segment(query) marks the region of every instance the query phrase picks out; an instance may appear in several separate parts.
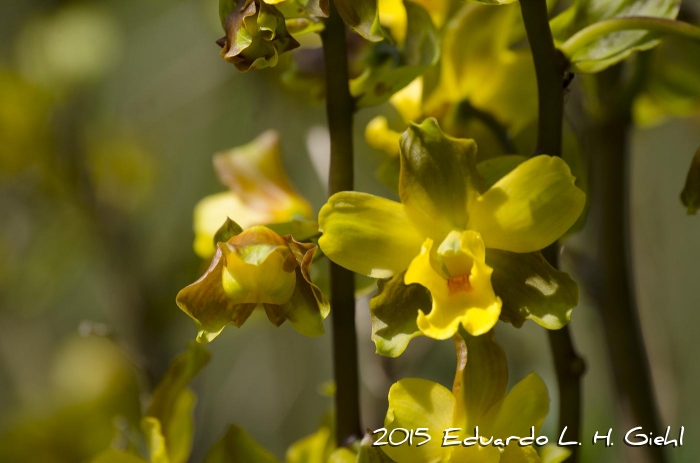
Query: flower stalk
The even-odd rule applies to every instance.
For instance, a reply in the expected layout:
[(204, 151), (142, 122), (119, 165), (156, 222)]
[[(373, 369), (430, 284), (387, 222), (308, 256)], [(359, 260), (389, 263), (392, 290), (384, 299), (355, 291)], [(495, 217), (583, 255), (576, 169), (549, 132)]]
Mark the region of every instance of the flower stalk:
[[(546, 0), (521, 0), (520, 4), (527, 35), (533, 56), (537, 76), (539, 110), (538, 125), (537, 152), (561, 157), (563, 133), (564, 95), (564, 76), (566, 61), (563, 55), (556, 49), (550, 27)], [(573, 440), (580, 441), (581, 418), (581, 378), (585, 370), (585, 363), (576, 351), (568, 326), (560, 330), (548, 332), (559, 388), (559, 425), (561, 429), (567, 426), (567, 436)], [(544, 255), (553, 267), (558, 268), (558, 247), (556, 243), (544, 251)], [(576, 463), (579, 457), (578, 447), (574, 446), (569, 461)]]
[[(353, 138), (352, 134), (355, 103), (350, 93), (347, 55), (346, 28), (332, 0), (330, 6), (330, 13), (324, 30), (321, 34), (325, 63), (326, 97), (327, 116), (331, 143), (329, 186), (329, 195), (342, 191), (352, 191), (354, 186), (353, 163)], [(352, 272), (331, 262), (330, 268), (333, 345), (333, 360), (336, 389), (336, 442), (339, 447), (346, 446), (362, 435), (360, 416), (359, 382), (355, 314), (354, 277)]]

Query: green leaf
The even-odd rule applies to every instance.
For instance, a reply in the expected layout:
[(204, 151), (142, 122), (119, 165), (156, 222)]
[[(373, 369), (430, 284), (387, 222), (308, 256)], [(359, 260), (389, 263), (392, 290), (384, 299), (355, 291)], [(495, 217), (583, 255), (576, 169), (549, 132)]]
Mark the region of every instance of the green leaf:
[(419, 125), (412, 123), (401, 138), (401, 168), (399, 193), (407, 214), (413, 223), (424, 235), (432, 238), (439, 242), (452, 230), (466, 229), (469, 217), (468, 212), (469, 206), (485, 187), (476, 167), (477, 146), (473, 140), (452, 138), (443, 132), (435, 119), (429, 118)]
[(695, 215), (700, 207), (700, 148), (696, 152), (691, 164), (687, 177), (685, 186), (681, 194), (681, 201), (687, 209), (688, 215)]
[(372, 339), (375, 343), (377, 353), (388, 357), (398, 357), (404, 352), (410, 340), (421, 334), (416, 323), (419, 309), (427, 313), (431, 310), (432, 304), (429, 292), (423, 286), (416, 284), (404, 285), (404, 272), (390, 279), (384, 280), (378, 280), (378, 292), (370, 301), (370, 310), (372, 322)]
[(206, 463), (277, 463), (278, 461), (270, 452), (265, 449), (240, 427), (231, 424), (228, 429), (224, 437), (220, 440), (211, 448), (204, 461)]
[(383, 40), (384, 38), (379, 20), (378, 0), (335, 0), (334, 3), (341, 17), (348, 26), (366, 39), (375, 42)]
[(215, 247), (220, 242), (225, 243), (231, 238), (239, 234), (243, 231), (243, 228), (234, 221), (227, 217), (226, 221), (218, 230), (215, 234), (213, 242)]
[(147, 463), (147, 461), (140, 457), (126, 452), (114, 449), (110, 449), (100, 454), (91, 461), (91, 463)]
[(295, 0), (295, 3), (307, 12), (317, 17), (323, 17), (325, 18), (329, 16), (330, 9), (329, 0)]
[(416, 78), (438, 62), (440, 54), (440, 41), (438, 32), (433, 24), (429, 13), (421, 6), (411, 1), (404, 1), (407, 17), (406, 41), (402, 49), (387, 53), (386, 48), (390, 46), (386, 43), (378, 45), (374, 56), (370, 61), (378, 64), (371, 64), (361, 76), (351, 81), (351, 92), (357, 99), (357, 106), (362, 107), (376, 106), (385, 102), (394, 94), (408, 85)]
[(668, 36), (659, 47), (649, 54), (640, 58), (647, 59), (649, 63), (644, 63), (645, 71), (644, 87), (634, 102), (634, 118), (636, 124), (646, 126), (659, 123), (670, 116), (685, 117), (700, 113), (700, 44), (675, 36)]
[(591, 73), (599, 72), (625, 59), (633, 52), (650, 49), (659, 44), (659, 35), (648, 28), (654, 28), (654, 18), (675, 19), (680, 9), (680, 0), (584, 0), (576, 2), (568, 9), (552, 20), (551, 25), (555, 39), (570, 62), (572, 72)]
[(188, 389), (188, 385), (192, 380), (210, 360), (210, 353), (205, 347), (197, 343), (191, 343), (188, 350), (177, 357), (170, 366), (164, 377), (153, 392), (151, 403), (142, 422), (142, 427), (149, 440), (152, 456), (158, 456), (159, 461), (173, 463), (185, 463), (188, 459), (191, 451), (193, 431), (193, 409), (195, 401), (194, 394)]
[(491, 280), (495, 292), (503, 301), (501, 319), (517, 327), (521, 326), (528, 318), (548, 329), (560, 329), (570, 321), (571, 311), (577, 306), (579, 297), (579, 287), (567, 273), (557, 270), (547, 263), (540, 253), (516, 253), (488, 248), (486, 255), (486, 263), (494, 269)]

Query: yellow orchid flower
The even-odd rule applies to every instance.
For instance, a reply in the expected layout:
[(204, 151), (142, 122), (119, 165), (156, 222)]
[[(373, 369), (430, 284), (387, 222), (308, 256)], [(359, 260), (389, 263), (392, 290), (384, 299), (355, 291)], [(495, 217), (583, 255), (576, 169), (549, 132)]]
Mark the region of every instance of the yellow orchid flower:
[(499, 318), (503, 301), (494, 292), (491, 280), (492, 268), (486, 262), (488, 253), (532, 253), (544, 248), (558, 239), (575, 223), (585, 204), (585, 194), (574, 185), (575, 179), (566, 163), (558, 158), (542, 155), (524, 161), (487, 189), (483, 178), (476, 168), (476, 145), (473, 140), (451, 138), (442, 132), (435, 119), (428, 119), (419, 125), (413, 123), (401, 138), (400, 203), (361, 192), (341, 192), (332, 196), (319, 213), (319, 225), (323, 234), (319, 241), (321, 249), (332, 261), (355, 272), (375, 278), (389, 278), (403, 275), (405, 285), (417, 283), (428, 289), (432, 297), (432, 307), (424, 307), (416, 312), (418, 327), (423, 334), (436, 339), (448, 339), (462, 326), (472, 335), (480, 335), (490, 330)]
[[(389, 433), (396, 428), (410, 429), (427, 428), (431, 440), (422, 446), (404, 444), (396, 446), (385, 445), (381, 447), (388, 456), (397, 463), (539, 463), (541, 459), (532, 445), (520, 446), (517, 440), (510, 441), (508, 445), (496, 446), (496, 439), (501, 439), (504, 444), (509, 436), (530, 437), (533, 426), (536, 438), (549, 410), (549, 398), (546, 386), (540, 377), (533, 373), (524, 378), (506, 394), (508, 379), (507, 361), (502, 349), (494, 339), (492, 332), (481, 337), (455, 336), (458, 358), (458, 368), (452, 391), (437, 383), (426, 380), (413, 378), (400, 380), (391, 387), (389, 394), (389, 405), (385, 420), (385, 427)], [(464, 446), (460, 443), (467, 437), (473, 437), (477, 426), (482, 445)], [(450, 433), (450, 442), (461, 442), (457, 445), (443, 446), (444, 432), (451, 428), (458, 428)]]
[(176, 299), (178, 306), (196, 322), (199, 330), (197, 339), (201, 342), (209, 342), (219, 335), (225, 326), (231, 324), (240, 327), (258, 306), (263, 307), (270, 321), (278, 327), (288, 319), (297, 331), (307, 336), (318, 336), (324, 333), (322, 322), (329, 314), (329, 304), (318, 287), (311, 282), (310, 271), (317, 245), (297, 242), (291, 235), (282, 236), (263, 226), (255, 226), (231, 237), (227, 242), (218, 242), (216, 253), (208, 269), (200, 279), (180, 291)]
[(210, 258), (215, 252), (214, 236), (221, 225), (230, 216), (245, 229), (255, 225), (267, 225), (290, 221), (297, 215), (308, 219), (312, 214), (312, 207), (293, 187), (283, 168), (281, 156), (279, 134), (271, 130), (263, 133), (250, 143), (215, 155), (213, 159), (215, 170), (220, 180), (230, 191), (207, 196), (196, 205), (194, 212), (194, 228), (195, 234), (194, 249), (197, 254), (204, 259)]
[[(420, 76), (410, 85), (394, 95), (390, 101), (406, 124), (430, 116), (437, 118), (447, 133), (460, 137), (468, 134), (480, 142), (482, 158), (505, 154), (514, 154), (512, 140), (525, 131), (536, 117), (537, 108), (535, 72), (531, 52), (527, 49), (513, 47), (521, 27), (518, 5), (507, 5), (496, 8), (467, 2), (447, 22), (441, 32), (441, 44), (440, 77), (436, 86), (424, 94), (423, 80)], [(385, 116), (377, 116), (366, 129), (365, 136), (370, 145), (390, 155), (396, 155), (396, 148), (386, 141), (398, 137), (399, 133), (391, 130)]]

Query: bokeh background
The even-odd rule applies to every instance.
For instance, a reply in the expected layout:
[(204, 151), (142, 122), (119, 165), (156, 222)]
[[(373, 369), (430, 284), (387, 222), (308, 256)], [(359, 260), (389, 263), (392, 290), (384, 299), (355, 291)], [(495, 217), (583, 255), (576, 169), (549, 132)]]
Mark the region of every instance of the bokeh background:
[[(197, 278), (206, 266), (193, 253), (192, 209), (201, 197), (224, 190), (216, 179), (210, 160), (215, 152), (247, 142), (269, 127), (281, 132), (285, 166), (299, 191), (318, 208), (324, 203), (326, 142), (324, 107), (281, 87), (277, 70), (241, 74), (221, 59), (214, 41), (221, 35), (215, 0), (113, 0), (89, 2), (34, 0), (1, 0), (0, 9), (0, 462), (84, 462), (138, 425), (143, 396), (162, 375), (171, 359), (195, 337), (195, 325), (174, 305), (177, 291)], [(633, 267), (642, 321), (664, 425), (686, 426), (685, 446), (668, 452), (675, 463), (700, 460), (700, 340), (696, 332), (700, 322), (700, 217), (688, 217), (678, 199), (692, 155), (700, 143), (700, 118), (685, 118), (638, 130), (633, 133), (631, 190)], [(331, 377), (330, 336), (310, 340), (296, 334), (288, 324), (276, 329), (260, 315), (254, 315), (243, 329), (229, 328), (211, 345), (213, 360), (194, 384), (198, 397), (194, 460), (198, 462), (231, 422), (239, 424), (279, 457), (293, 441), (313, 432), (333, 403), (324, 392)], [(382, 424), (389, 385), (400, 377), (419, 376), (450, 385), (455, 365), (452, 344), (416, 339), (402, 358), (388, 361), (374, 355), (366, 297), (358, 309), (365, 426), (374, 429)], [(590, 368), (585, 378), (585, 438), (612, 427), (619, 440), (623, 429), (615, 420), (612, 387), (599, 317), (585, 293), (572, 325), (576, 341)], [(555, 435), (556, 384), (544, 331), (531, 322), (520, 330), (499, 324), (498, 336), (508, 352), (512, 383), (534, 370), (545, 378), (554, 400), (544, 432)], [(375, 114), (393, 112), (388, 106), (360, 112), (357, 122), (357, 189), (392, 196), (373, 175), (383, 158), (363, 140), (362, 129)], [(609, 449), (584, 446), (585, 461), (619, 461), (621, 445)], [(572, 246), (585, 251), (585, 241), (575, 238)], [(686, 2), (692, 12), (698, 3)]]

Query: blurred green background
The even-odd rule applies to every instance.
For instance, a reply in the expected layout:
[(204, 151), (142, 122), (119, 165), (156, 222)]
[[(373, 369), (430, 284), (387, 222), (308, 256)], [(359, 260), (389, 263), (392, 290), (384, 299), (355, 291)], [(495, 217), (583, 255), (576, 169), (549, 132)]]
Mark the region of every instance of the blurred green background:
[[(220, 58), (214, 41), (221, 35), (216, 0), (113, 0), (94, 2), (4, 0), (0, 2), (0, 371), (0, 462), (82, 462), (120, 439), (128, 439), (139, 418), (143, 393), (159, 380), (171, 359), (195, 337), (194, 323), (174, 305), (177, 291), (197, 278), (206, 266), (192, 252), (192, 209), (203, 196), (225, 190), (216, 179), (210, 160), (215, 152), (247, 142), (269, 127), (281, 132), (285, 164), (295, 185), (317, 208), (325, 202), (324, 157), (325, 153), (324, 108), (281, 88), (276, 70), (241, 74)], [(670, 121), (634, 133), (632, 152), (632, 241), (634, 273), (641, 314), (664, 425), (685, 426), (685, 447), (668, 451), (674, 462), (697, 462), (700, 458), (700, 367), (697, 328), (700, 324), (700, 218), (687, 216), (678, 199), (692, 155), (700, 142), (700, 118)], [(198, 397), (194, 461), (200, 461), (211, 444), (221, 437), (228, 423), (238, 423), (279, 457), (293, 441), (313, 432), (332, 403), (323, 393), (325, 383), (331, 379), (330, 336), (312, 340), (298, 335), (288, 324), (276, 329), (257, 313), (242, 329), (228, 328), (211, 346), (214, 359), (194, 384)], [(390, 361), (374, 355), (366, 297), (358, 310), (363, 384), (364, 424), (373, 429), (382, 425), (389, 385), (400, 377), (419, 376), (451, 385), (455, 359), (451, 343), (416, 339), (402, 358)], [(612, 426), (619, 440), (624, 428), (615, 421), (612, 389), (599, 318), (585, 294), (572, 323), (578, 347), (590, 365), (585, 380), (585, 439)], [(546, 379), (553, 401), (545, 432), (555, 435), (556, 388), (546, 336), (531, 322), (520, 331), (500, 324), (497, 332), (509, 355), (512, 383), (534, 369)], [(383, 158), (365, 144), (361, 131), (374, 114), (390, 112), (389, 106), (360, 112), (357, 122), (356, 189), (391, 196), (373, 175)], [(585, 461), (618, 461), (622, 445), (608, 449), (585, 446)], [(571, 246), (585, 253), (586, 241), (575, 237)]]

